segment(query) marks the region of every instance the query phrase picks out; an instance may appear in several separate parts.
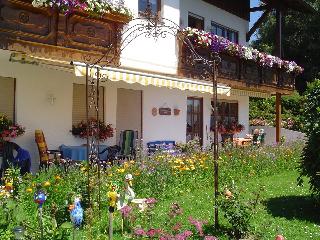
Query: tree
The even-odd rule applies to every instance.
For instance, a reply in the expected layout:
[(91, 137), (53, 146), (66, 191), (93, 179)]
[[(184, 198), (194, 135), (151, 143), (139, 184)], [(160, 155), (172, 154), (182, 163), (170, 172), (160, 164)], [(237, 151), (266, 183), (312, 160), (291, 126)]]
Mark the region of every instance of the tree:
[[(298, 92), (294, 92), (291, 96), (282, 96), (282, 127), (292, 130), (300, 131), (304, 132), (303, 114), (305, 98), (304, 96), (300, 96)], [(264, 124), (272, 126), (275, 126), (276, 111), (274, 106), (276, 101), (275, 97), (273, 97), (266, 99), (250, 98), (250, 104), (249, 108), (250, 110), (249, 114), (250, 118), (250, 125), (259, 125)]]
[[(320, 77), (320, 30), (320, 14), (307, 14), (289, 10), (286, 14), (284, 19), (283, 36), (283, 58), (289, 60), (293, 60), (306, 69), (303, 74), (297, 77), (296, 82), (296, 87), (299, 92), (303, 92), (306, 88), (307, 84), (306, 83)], [(272, 13), (258, 31), (256, 40), (252, 43), (253, 47), (271, 54), (275, 52), (275, 40), (276, 22), (275, 13)], [(320, 0), (305, 0), (317, 10), (320, 10)]]
[(310, 187), (312, 191), (316, 196), (320, 197), (320, 149), (319, 145), (320, 141), (320, 121), (319, 123), (320, 115), (320, 80), (316, 80), (308, 86), (307, 95), (306, 94), (307, 101), (306, 101), (304, 114), (305, 122), (306, 133), (308, 138), (306, 145), (303, 150), (303, 153), (300, 165), (300, 176), (299, 181), (301, 184), (301, 177), (306, 175), (309, 179)]

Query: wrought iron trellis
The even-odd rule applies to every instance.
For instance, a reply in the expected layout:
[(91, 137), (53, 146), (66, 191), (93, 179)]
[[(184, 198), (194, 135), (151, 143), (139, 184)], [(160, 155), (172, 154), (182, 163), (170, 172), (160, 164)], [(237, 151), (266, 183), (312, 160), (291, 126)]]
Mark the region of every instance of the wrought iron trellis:
[[(221, 60), (218, 53), (212, 53), (209, 58), (205, 58), (197, 52), (189, 38), (183, 35), (183, 32), (179, 25), (169, 19), (161, 17), (158, 12), (156, 15), (152, 11), (152, 7), (149, 0), (148, 0), (146, 10), (138, 17), (130, 21), (129, 25), (122, 31), (117, 34), (117, 39), (120, 39), (120, 43), (111, 43), (107, 51), (103, 56), (92, 63), (80, 64), (86, 67), (86, 103), (87, 137), (88, 181), (88, 193), (89, 205), (92, 205), (91, 192), (93, 185), (90, 179), (90, 172), (93, 166), (97, 166), (98, 176), (98, 195), (99, 209), (100, 211), (101, 188), (100, 178), (101, 168), (101, 163), (99, 155), (99, 85), (102, 78), (100, 71), (103, 67), (110, 66), (119, 66), (121, 61), (114, 61), (119, 59), (122, 52), (131, 42), (142, 36), (155, 39), (166, 38), (170, 35), (183, 42), (187, 47), (190, 52), (187, 61), (194, 67), (201, 71), (201, 79), (211, 79), (213, 86), (213, 92), (214, 130), (213, 148), (214, 166), (214, 195), (215, 199), (214, 214), (214, 220), (215, 226), (218, 226), (218, 206), (217, 202), (218, 194), (218, 158), (219, 154), (218, 143), (217, 104), (217, 97), (218, 93), (217, 88), (217, 68)], [(89, 115), (90, 109), (94, 109), (96, 113), (96, 121), (91, 120)], [(110, 53), (115, 50), (115, 54), (110, 58)], [(92, 69), (95, 76), (92, 76)], [(72, 64), (77, 65), (77, 63)]]

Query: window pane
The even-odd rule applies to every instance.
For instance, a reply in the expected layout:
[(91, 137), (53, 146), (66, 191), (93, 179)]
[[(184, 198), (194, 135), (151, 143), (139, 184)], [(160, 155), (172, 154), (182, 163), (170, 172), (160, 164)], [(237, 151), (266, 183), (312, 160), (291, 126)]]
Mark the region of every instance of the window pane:
[(218, 27), (217, 28), (217, 33), (215, 33), (219, 36), (225, 37), (224, 36), (224, 32), (222, 28)]
[[(139, 12), (144, 12), (146, 10), (147, 6), (147, 0), (139, 0), (138, 7)], [(157, 7), (158, 3), (157, 5), (158, 0), (150, 0), (150, 2), (152, 10), (153, 13), (157, 13), (158, 9), (158, 5)]]
[(6, 116), (11, 120), (14, 121), (14, 109), (15, 89), (15, 79), (13, 78), (0, 77), (0, 115), (2, 114)]
[(189, 13), (188, 18), (188, 27), (195, 28), (200, 30), (204, 30), (204, 18), (200, 16), (194, 15), (196, 14)]
[[(226, 124), (234, 122), (238, 122), (238, 103), (236, 102), (233, 103), (220, 101), (217, 103), (218, 111), (218, 115), (217, 119), (218, 123), (221, 123)], [(210, 124), (210, 130), (212, 131), (214, 130), (213, 126), (214, 116), (213, 110), (211, 111)], [(213, 100), (211, 103), (213, 108)]]

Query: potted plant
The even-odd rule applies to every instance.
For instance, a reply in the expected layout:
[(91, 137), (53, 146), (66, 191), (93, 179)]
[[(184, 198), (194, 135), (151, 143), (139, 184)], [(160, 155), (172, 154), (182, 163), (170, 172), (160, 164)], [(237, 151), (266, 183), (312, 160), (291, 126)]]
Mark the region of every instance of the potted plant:
[(13, 123), (13, 121), (12, 121), (5, 116), (0, 114), (0, 142), (7, 141), (8, 141), (13, 138), (15, 138), (24, 134), (25, 132), (25, 128), (19, 125)]
[(219, 123), (218, 126), (218, 132), (221, 134), (222, 142), (230, 141), (231, 143), (233, 140), (234, 133), (235, 134), (237, 134), (244, 130), (244, 126), (243, 125), (236, 122), (233, 122), (229, 123)]
[[(107, 124), (107, 125), (103, 122), (99, 120), (98, 122), (96, 119), (90, 119), (89, 123), (92, 127), (90, 131), (89, 132), (89, 136), (95, 136), (93, 135), (97, 134), (98, 128), (99, 125), (99, 139), (100, 141), (104, 141), (113, 136), (114, 129), (112, 128), (111, 124)], [(82, 121), (76, 125), (73, 125), (72, 128), (71, 132), (74, 136), (79, 137), (85, 139), (87, 136), (87, 122)]]

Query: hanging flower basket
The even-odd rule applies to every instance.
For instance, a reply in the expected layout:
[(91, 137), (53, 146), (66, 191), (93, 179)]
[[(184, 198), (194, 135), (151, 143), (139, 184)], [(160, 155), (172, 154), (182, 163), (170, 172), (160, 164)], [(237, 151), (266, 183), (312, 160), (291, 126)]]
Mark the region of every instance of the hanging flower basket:
[(25, 132), (25, 128), (19, 125), (15, 124), (9, 119), (4, 115), (1, 115), (0, 113), (0, 141), (4, 141), (4, 139), (9, 139), (18, 137), (24, 134)]
[[(100, 141), (104, 141), (113, 136), (114, 129), (112, 128), (111, 124), (104, 125), (106, 124), (101, 121), (97, 121), (96, 119), (91, 119), (89, 122), (90, 127), (91, 125), (91, 129), (89, 132), (89, 136), (93, 136), (97, 134), (98, 130), (98, 125), (99, 127), (99, 139)], [(87, 136), (87, 126), (88, 126), (87, 122), (81, 121), (79, 124), (75, 125), (72, 126), (72, 128), (71, 132), (74, 136), (79, 137), (85, 139)]]

